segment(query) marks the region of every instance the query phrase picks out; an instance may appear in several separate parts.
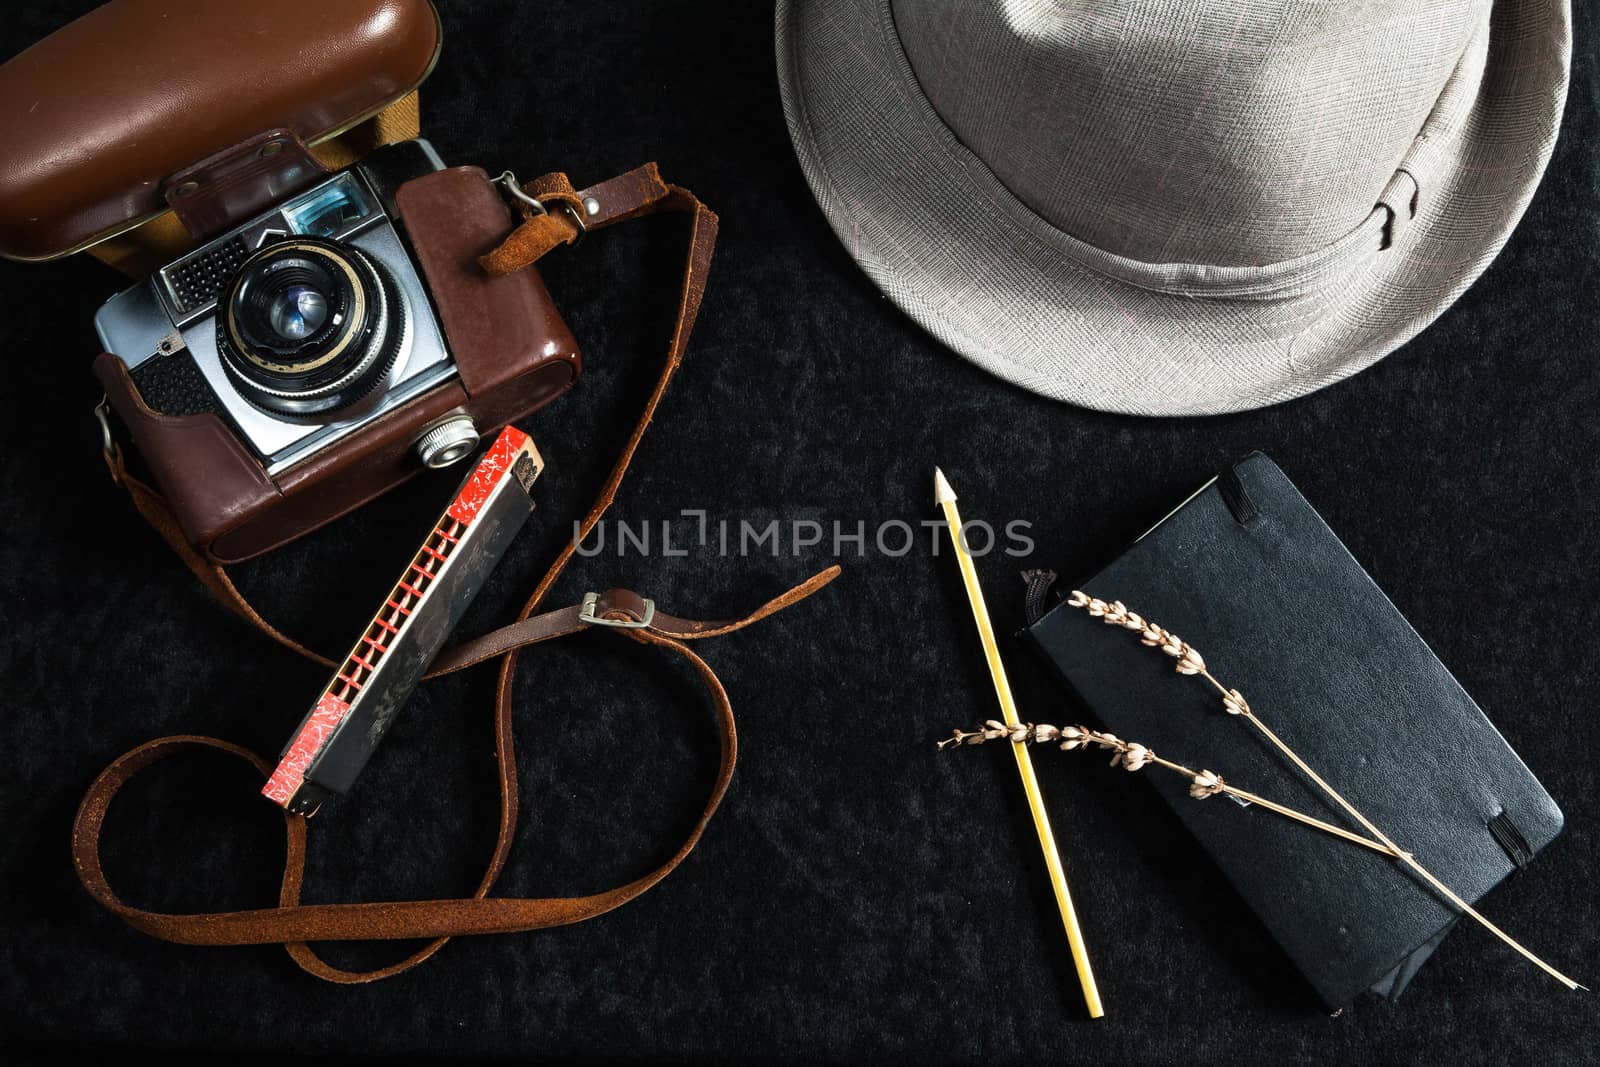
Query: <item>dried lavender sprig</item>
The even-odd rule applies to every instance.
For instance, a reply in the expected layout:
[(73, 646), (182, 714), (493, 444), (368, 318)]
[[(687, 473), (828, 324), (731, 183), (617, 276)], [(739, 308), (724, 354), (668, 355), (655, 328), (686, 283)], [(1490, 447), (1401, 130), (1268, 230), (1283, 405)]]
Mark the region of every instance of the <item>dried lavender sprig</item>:
[(1220, 793), (1227, 794), (1317, 829), (1388, 855), (1388, 849), (1380, 843), (1231, 785), (1210, 769), (1198, 771), (1158, 756), (1145, 745), (1120, 739), (1116, 735), (1079, 726), (1058, 727), (1050, 724), (1022, 724), (1012, 727), (997, 720), (988, 720), (982, 727), (972, 731), (955, 730), (950, 738), (938, 743), (940, 750), (959, 745), (975, 745), (994, 740), (1033, 744), (1058, 742), (1062, 750), (1087, 749), (1091, 745), (1114, 751), (1111, 764), (1134, 772), (1148, 765), (1159, 766), (1190, 778), (1190, 797), (1205, 799)]
[(1211, 674), (1199, 652), (1175, 635), (1127, 608), (1121, 601), (1105, 601), (1074, 589), (1065, 602), (1111, 625), (1139, 631), (1142, 643), (1160, 650), (1178, 661), (1174, 667), (1180, 674), (1201, 677), (1222, 695), (1224, 711), (1247, 721), (1358, 823), (1384, 845), (1387, 852), (1407, 865), (1439, 893), (1510, 947), (1570, 989), (1587, 988), (1553, 968), (1494, 925), (1420, 864), (1411, 853), (1400, 848), (1318, 774), (1254, 714), (1247, 700), (1238, 690), (1226, 687)]

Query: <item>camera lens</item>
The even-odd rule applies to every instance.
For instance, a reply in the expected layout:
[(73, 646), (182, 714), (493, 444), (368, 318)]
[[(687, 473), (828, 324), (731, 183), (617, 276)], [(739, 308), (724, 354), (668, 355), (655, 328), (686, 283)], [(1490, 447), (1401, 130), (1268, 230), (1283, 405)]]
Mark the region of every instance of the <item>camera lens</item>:
[(298, 237), (262, 248), (243, 263), (218, 311), (218, 351), (243, 395), (253, 404), (273, 414), (291, 417), (315, 417), (353, 405), (382, 383), (396, 360), (404, 333), (404, 316), (393, 285), (383, 268), (359, 249), (332, 240)]
[(285, 290), (274, 302), (269, 313), (270, 324), (280, 337), (289, 341), (301, 341), (325, 324), (328, 314), (328, 300), (322, 293), (312, 287), (304, 285), (294, 285)]

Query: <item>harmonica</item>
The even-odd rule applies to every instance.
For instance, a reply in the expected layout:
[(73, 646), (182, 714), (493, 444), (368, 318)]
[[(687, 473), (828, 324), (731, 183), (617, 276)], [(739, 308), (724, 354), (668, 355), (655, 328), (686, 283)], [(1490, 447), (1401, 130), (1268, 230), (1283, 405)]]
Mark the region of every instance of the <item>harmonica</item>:
[(529, 436), (508, 425), (468, 475), (455, 496), (298, 727), (261, 794), (292, 813), (313, 813), (329, 795), (347, 793), (429, 665), (534, 508), (530, 489), (543, 468), (542, 459)]

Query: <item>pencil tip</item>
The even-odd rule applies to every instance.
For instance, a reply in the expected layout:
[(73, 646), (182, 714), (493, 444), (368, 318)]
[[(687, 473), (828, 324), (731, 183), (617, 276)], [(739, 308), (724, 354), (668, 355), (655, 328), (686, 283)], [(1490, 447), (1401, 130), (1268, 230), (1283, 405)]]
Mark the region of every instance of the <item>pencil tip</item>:
[(941, 505), (947, 502), (954, 502), (957, 498), (955, 492), (940, 468), (936, 467), (934, 475), (936, 503)]

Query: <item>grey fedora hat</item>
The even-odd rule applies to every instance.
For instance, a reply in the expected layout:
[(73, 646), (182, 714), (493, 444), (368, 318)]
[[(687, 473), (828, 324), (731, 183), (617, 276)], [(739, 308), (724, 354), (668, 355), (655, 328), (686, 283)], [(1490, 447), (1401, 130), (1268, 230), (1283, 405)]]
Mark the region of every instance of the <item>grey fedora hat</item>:
[(1259, 407), (1300, 396), (1356, 373), (1417, 334), (1468, 288), (1497, 253), (1527, 206), (1552, 152), (1567, 91), (1571, 17), (1567, 0), (1128, 0), (778, 0), (775, 47), (785, 115), (801, 166), (823, 211), (853, 257), (894, 302), (953, 351), (1032, 391), (1098, 410), (1154, 415), (1217, 413)]

